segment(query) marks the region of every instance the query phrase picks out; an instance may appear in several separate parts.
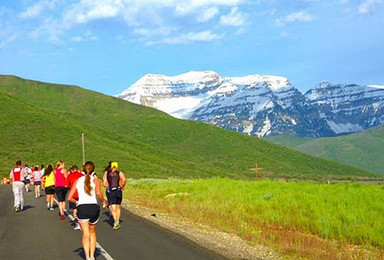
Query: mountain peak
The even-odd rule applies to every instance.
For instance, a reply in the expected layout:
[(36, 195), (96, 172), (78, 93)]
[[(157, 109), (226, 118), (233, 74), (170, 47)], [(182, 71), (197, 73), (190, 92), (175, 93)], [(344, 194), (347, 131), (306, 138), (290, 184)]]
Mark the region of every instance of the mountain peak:
[(125, 91), (121, 93), (118, 97), (131, 102), (159, 109), (177, 118), (190, 119), (210, 123), (219, 127), (251, 135), (262, 137), (269, 135), (285, 134), (295, 136), (315, 137), (332, 136), (338, 134), (359, 131), (384, 123), (384, 90), (353, 84), (332, 84), (327, 81), (323, 81), (318, 85), (308, 91), (305, 95), (292, 86), (287, 78), (280, 76), (254, 74), (242, 77), (223, 77), (213, 71), (191, 71), (180, 75), (169, 77), (171, 76), (148, 74), (139, 80)]
[(251, 75), (242, 77), (231, 77), (227, 78), (230, 83), (237, 85), (253, 85), (263, 83), (267, 85), (272, 91), (278, 91), (282, 89), (290, 88), (292, 86), (287, 78), (281, 76), (263, 75), (253, 74), (255, 75)]
[(329, 88), (332, 84), (328, 81), (324, 80), (319, 83), (321, 84), (319, 84), (314, 88), (317, 89), (322, 89)]

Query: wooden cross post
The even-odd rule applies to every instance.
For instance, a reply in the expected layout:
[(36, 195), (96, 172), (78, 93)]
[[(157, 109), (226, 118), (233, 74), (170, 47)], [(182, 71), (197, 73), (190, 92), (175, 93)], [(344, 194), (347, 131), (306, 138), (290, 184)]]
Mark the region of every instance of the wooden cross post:
[(255, 171), (255, 179), (258, 180), (259, 176), (259, 170), (262, 170), (264, 168), (258, 168), (258, 164), (256, 162), (255, 166), (256, 167), (251, 169)]

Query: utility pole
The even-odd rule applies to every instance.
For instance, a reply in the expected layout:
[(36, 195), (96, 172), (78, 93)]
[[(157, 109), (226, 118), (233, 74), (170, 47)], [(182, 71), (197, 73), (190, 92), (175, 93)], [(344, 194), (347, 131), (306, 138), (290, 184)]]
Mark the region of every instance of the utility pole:
[(83, 163), (84, 166), (85, 162), (85, 141), (84, 138), (85, 140), (84, 133), (82, 133), (82, 134), (82, 151)]
[(258, 180), (259, 176), (259, 170), (262, 170), (264, 168), (259, 168), (257, 163), (255, 164), (255, 168), (250, 169), (255, 171), (255, 180)]

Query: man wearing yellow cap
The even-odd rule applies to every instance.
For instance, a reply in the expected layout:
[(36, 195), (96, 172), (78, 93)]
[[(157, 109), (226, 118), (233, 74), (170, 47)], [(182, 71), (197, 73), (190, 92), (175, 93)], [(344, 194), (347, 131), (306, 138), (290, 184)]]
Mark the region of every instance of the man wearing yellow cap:
[(116, 230), (120, 228), (120, 224), (121, 208), (120, 206), (122, 201), (122, 192), (126, 183), (126, 179), (124, 173), (118, 170), (118, 162), (112, 162), (110, 167), (106, 171), (103, 177), (103, 184), (106, 189), (106, 193), (108, 200), (108, 204), (113, 217), (114, 221), (113, 229)]

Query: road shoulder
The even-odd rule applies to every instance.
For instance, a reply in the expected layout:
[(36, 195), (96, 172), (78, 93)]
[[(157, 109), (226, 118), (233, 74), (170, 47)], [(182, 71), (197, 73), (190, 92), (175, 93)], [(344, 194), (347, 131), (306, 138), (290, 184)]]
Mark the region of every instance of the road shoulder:
[(273, 250), (263, 246), (253, 246), (235, 235), (230, 234), (213, 230), (213, 228), (192, 222), (186, 219), (176, 218), (167, 214), (156, 212), (153, 210), (147, 208), (132, 204), (124, 200), (121, 206), (133, 214), (156, 224), (164, 228), (183, 236), (197, 244), (229, 259), (246, 259), (277, 260), (283, 259)]

